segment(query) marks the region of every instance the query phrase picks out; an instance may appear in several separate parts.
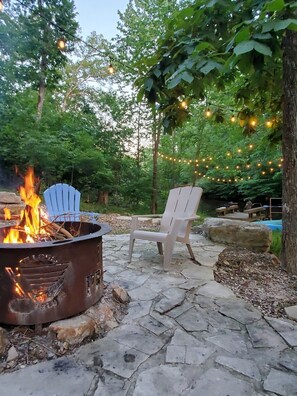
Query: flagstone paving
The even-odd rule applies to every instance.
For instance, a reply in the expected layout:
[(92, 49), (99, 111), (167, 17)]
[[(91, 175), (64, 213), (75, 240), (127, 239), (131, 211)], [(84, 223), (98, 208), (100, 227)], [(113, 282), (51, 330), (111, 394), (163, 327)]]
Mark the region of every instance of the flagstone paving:
[(49, 361), (6, 374), (0, 375), (0, 396), (12, 395), (17, 396), (198, 396), (262, 396), (266, 395), (297, 396), (297, 325), (296, 321), (265, 317), (251, 305), (236, 297), (231, 290), (214, 281), (213, 270), (217, 257), (224, 247), (213, 243), (199, 235), (192, 235), (193, 249), (201, 266), (190, 260), (184, 246), (180, 245), (175, 252), (171, 269), (167, 272), (163, 271), (162, 262), (154, 243), (137, 241), (131, 264), (127, 264), (128, 250), (128, 235), (104, 236), (104, 259), (105, 281), (117, 284), (127, 289), (132, 300), (129, 305), (128, 313), (118, 327), (110, 331), (105, 337), (83, 346), (72, 356)]

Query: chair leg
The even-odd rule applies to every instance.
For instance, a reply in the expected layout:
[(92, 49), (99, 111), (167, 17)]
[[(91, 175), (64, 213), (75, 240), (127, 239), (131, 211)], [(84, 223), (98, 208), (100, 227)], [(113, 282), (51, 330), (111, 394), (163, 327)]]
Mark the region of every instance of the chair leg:
[(129, 255), (128, 262), (130, 263), (132, 258), (132, 254), (135, 240), (133, 237), (130, 237), (129, 251)]
[(191, 258), (193, 260), (195, 260), (195, 258), (192, 248), (190, 244), (186, 244), (188, 250)]
[(172, 258), (173, 250), (174, 250), (175, 240), (167, 240), (164, 245), (163, 265), (165, 271), (169, 270)]
[(160, 255), (163, 255), (163, 247), (161, 242), (157, 242), (158, 250), (158, 251)]

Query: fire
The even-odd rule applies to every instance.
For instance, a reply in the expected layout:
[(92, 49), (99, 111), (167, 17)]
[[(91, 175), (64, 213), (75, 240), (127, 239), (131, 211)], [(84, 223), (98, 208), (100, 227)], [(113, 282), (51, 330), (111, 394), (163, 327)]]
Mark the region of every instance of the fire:
[[(26, 204), (25, 210), (21, 214), (21, 219), (19, 225), (10, 228), (10, 230), (3, 240), (3, 243), (35, 243), (41, 235), (48, 235), (44, 227), (45, 224), (41, 217), (41, 210), (39, 207), (41, 200), (35, 191), (35, 180), (33, 168), (30, 167), (24, 178), (24, 186), (20, 186), (20, 194), (21, 198)], [(5, 214), (6, 217), (10, 215), (7, 210)], [(42, 217), (46, 217), (45, 213), (42, 213)]]

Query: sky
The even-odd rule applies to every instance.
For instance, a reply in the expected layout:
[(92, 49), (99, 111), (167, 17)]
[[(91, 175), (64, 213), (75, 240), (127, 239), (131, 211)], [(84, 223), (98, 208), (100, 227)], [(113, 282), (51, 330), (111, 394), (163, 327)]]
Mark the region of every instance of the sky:
[(117, 34), (116, 28), (118, 20), (118, 10), (123, 11), (125, 10), (129, 0), (74, 0), (77, 14), (78, 12), (77, 19), (81, 28), (84, 40), (90, 33), (94, 31), (98, 34), (102, 34), (105, 38), (109, 40)]

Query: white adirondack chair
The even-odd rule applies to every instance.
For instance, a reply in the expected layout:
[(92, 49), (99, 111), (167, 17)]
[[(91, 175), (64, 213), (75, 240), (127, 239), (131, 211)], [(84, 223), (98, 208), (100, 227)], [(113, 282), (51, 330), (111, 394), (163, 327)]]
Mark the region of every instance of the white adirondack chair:
[(165, 270), (169, 269), (174, 248), (176, 241), (185, 243), (192, 259), (195, 260), (195, 258), (190, 243), (189, 237), (191, 226), (193, 221), (199, 217), (196, 214), (199, 205), (203, 190), (199, 187), (181, 187), (170, 190), (165, 210), (160, 225), (160, 232), (148, 231), (137, 229), (139, 217), (159, 217), (159, 215), (132, 216), (129, 252), (129, 263), (131, 260), (135, 240), (139, 239), (158, 242), (157, 243), (159, 254), (163, 254), (163, 244), (164, 246), (163, 265)]
[(87, 217), (90, 221), (94, 221), (98, 215), (97, 213), (88, 212), (84, 212), (80, 211), (80, 203), (81, 193), (76, 189), (74, 187), (64, 183), (58, 183), (53, 185), (44, 191), (44, 199), (48, 214), (50, 220), (61, 221), (80, 221), (82, 216)]

